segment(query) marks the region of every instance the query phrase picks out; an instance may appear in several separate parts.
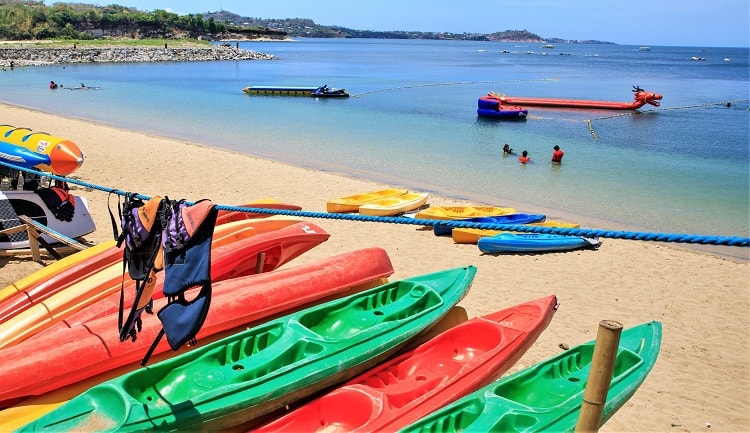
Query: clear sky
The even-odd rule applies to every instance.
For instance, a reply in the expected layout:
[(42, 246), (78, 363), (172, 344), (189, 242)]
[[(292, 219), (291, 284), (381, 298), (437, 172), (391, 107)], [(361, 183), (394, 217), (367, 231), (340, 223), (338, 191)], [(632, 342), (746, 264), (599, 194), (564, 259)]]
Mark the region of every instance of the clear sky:
[[(444, 31), (458, 33), (490, 33), (508, 30), (527, 30), (542, 37), (606, 41), (626, 45), (710, 46), (750, 47), (750, 9), (748, 0), (526, 0), (519, 1), (501, 0), (390, 0), (367, 1), (347, 0), (221, 0), (209, 2), (202, 0), (122, 0), (103, 2), (77, 0), (76, 2), (103, 5), (117, 4), (146, 11), (161, 9), (180, 14), (211, 12), (223, 9), (243, 16), (259, 18), (309, 18), (322, 25), (337, 25), (358, 30), (407, 31)], [(54, 4), (54, 0), (46, 0), (46, 5)]]

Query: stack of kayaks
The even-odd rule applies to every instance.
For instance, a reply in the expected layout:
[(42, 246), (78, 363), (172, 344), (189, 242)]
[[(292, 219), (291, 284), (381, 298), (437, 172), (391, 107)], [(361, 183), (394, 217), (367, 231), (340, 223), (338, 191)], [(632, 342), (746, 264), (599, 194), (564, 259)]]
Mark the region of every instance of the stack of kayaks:
[(163, 430), (216, 430), (236, 426), (256, 419), (358, 374), (384, 360), (436, 322), (467, 294), (476, 270), (473, 266), (466, 266), (390, 283), (286, 315), (177, 356), (115, 378), (87, 390), (62, 406), (24, 426), (19, 431), (53, 430), (62, 431), (87, 430), (105, 431), (158, 429)]
[(389, 189), (378, 190), (329, 200), (326, 206), (328, 213), (358, 212), (363, 215), (378, 216), (394, 216), (415, 210), (425, 205), (429, 197), (429, 193), (415, 192), (411, 192), (406, 189), (389, 188)]
[[(460, 244), (477, 244), (478, 240), (483, 237), (493, 236), (506, 231), (504, 230), (492, 230), (488, 229), (466, 228), (454, 227), (451, 234), (453, 241)], [(546, 220), (542, 222), (530, 223), (524, 225), (543, 227), (572, 228), (579, 228), (580, 224), (576, 223), (572, 223), (550, 220)]]
[(511, 213), (511, 214), (472, 218), (458, 220), (449, 225), (437, 225), (433, 226), (433, 231), (436, 236), (450, 236), (454, 228), (463, 225), (469, 225), (472, 223), (497, 224), (516, 224), (521, 225), (541, 222), (545, 220), (546, 216), (542, 214)]

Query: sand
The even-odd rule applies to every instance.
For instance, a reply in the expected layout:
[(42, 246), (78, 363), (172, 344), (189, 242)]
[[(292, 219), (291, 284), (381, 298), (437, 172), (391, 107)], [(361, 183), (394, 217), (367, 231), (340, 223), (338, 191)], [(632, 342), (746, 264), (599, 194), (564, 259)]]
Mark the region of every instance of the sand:
[[(653, 320), (663, 322), (664, 337), (658, 362), (640, 390), (600, 431), (698, 432), (703, 431), (750, 431), (750, 344), (745, 321), (750, 315), (750, 282), (747, 261), (653, 242), (605, 239), (600, 249), (540, 255), (482, 255), (475, 245), (457, 245), (417, 226), (322, 219), (312, 220), (332, 234), (328, 241), (292, 262), (289, 266), (369, 246), (386, 248), (395, 268), (394, 280), (463, 265), (477, 265), (478, 271), (469, 295), (460, 303), (472, 317), (550, 294), (556, 294), (561, 305), (548, 329), (511, 372), (558, 354), (562, 343), (573, 346), (595, 338), (600, 320), (615, 320), (627, 327)], [(0, 104), (0, 122), (44, 132), (74, 140), (86, 154), (86, 162), (72, 177), (85, 182), (126, 191), (194, 200), (209, 198), (219, 204), (236, 205), (266, 197), (301, 205), (305, 211), (324, 212), (327, 199), (395, 186), (358, 180), (327, 172), (320, 172), (191, 143), (162, 138)], [(106, 192), (72, 185), (73, 193), (87, 198), (98, 229), (84, 239), (96, 243), (112, 238)], [(0, 259), (0, 288), (42, 267), (27, 256)], [(432, 196), (428, 202), (433, 206), (461, 204), (453, 200)]]

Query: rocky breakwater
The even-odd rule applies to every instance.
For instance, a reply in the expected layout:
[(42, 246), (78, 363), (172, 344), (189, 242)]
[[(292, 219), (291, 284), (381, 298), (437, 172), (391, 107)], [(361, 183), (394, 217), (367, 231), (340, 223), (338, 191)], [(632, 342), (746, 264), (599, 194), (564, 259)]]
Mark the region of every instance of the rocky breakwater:
[(274, 60), (275, 56), (232, 47), (220, 46), (188, 48), (119, 47), (71, 48), (0, 48), (0, 61), (3, 65), (12, 64), (16, 66), (52, 64), (81, 63), (108, 63), (129, 62), (206, 61), (229, 60)]

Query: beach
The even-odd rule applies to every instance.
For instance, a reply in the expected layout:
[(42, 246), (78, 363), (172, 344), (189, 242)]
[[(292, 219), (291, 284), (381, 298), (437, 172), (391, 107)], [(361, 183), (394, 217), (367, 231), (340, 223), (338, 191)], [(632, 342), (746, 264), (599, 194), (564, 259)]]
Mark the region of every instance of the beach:
[[(602, 238), (600, 249), (538, 255), (482, 255), (475, 245), (458, 245), (418, 226), (337, 220), (320, 218), (313, 221), (331, 234), (331, 239), (288, 264), (292, 266), (339, 253), (372, 246), (385, 248), (396, 270), (391, 281), (468, 264), (479, 268), (470, 293), (461, 302), (470, 318), (550, 294), (557, 295), (560, 305), (549, 327), (510, 372), (525, 368), (562, 351), (560, 345), (574, 346), (595, 339), (600, 320), (614, 320), (628, 327), (652, 320), (663, 322), (664, 336), (657, 365), (629, 402), (600, 431), (656, 432), (750, 431), (750, 337), (742, 321), (750, 316), (750, 277), (747, 260), (687, 249), (674, 244)], [(86, 155), (86, 163), (70, 177), (108, 188), (193, 201), (206, 198), (223, 205), (238, 205), (266, 197), (300, 205), (305, 211), (325, 212), (326, 200), (393, 186), (290, 165), (194, 143), (153, 136), (11, 106), (0, 104), (1, 122), (74, 140)], [(71, 192), (87, 199), (98, 230), (84, 238), (94, 244), (113, 238), (108, 207), (117, 212), (116, 198), (102, 191), (71, 185)], [(0, 259), (0, 288), (42, 267), (27, 256)], [(473, 204), (432, 195), (429, 201), (432, 206)]]

